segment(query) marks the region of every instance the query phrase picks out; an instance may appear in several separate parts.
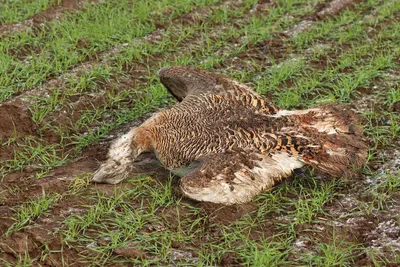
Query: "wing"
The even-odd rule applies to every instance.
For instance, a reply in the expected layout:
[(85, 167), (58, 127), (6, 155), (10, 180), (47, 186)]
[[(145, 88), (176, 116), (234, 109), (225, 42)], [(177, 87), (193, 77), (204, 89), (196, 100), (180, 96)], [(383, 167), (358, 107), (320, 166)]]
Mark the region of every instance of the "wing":
[(228, 205), (232, 204), (248, 202), (263, 191), (272, 188), (275, 183), (291, 175), (293, 170), (302, 167), (304, 164), (296, 158), (292, 157), (285, 153), (277, 153), (270, 155), (264, 155), (255, 153), (235, 152), (208, 155), (201, 159), (202, 163), (198, 169), (188, 174), (181, 179), (180, 187), (184, 195), (195, 200), (226, 204)]
[(161, 82), (176, 99), (180, 102), (184, 100), (187, 96), (205, 94), (205, 93), (216, 94), (235, 99), (235, 101), (239, 101), (254, 108), (262, 110), (268, 113), (276, 113), (278, 110), (273, 104), (266, 99), (255, 92), (248, 86), (233, 80), (225, 76), (204, 70), (185, 66), (175, 66), (173, 67), (166, 67), (159, 70), (157, 74), (159, 77)]
[(204, 70), (194, 68), (190, 67), (178, 66), (173, 67), (165, 67), (161, 69), (157, 73), (161, 82), (176, 99), (181, 102), (186, 96), (195, 94), (204, 93), (209, 91), (213, 91), (217, 83), (218, 76)]

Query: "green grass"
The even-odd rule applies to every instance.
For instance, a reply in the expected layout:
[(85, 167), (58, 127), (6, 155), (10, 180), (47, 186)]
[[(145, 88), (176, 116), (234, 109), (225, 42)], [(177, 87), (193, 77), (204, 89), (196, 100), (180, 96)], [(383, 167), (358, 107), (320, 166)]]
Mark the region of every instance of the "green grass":
[(60, 4), (61, 0), (39, 0), (35, 1), (21, 0), (6, 0), (1, 2), (0, 3), (0, 10), (2, 11), (0, 14), (0, 24), (12, 23), (20, 21), (28, 18), (43, 10), (44, 10), (56, 4)]
[(300, 260), (309, 266), (341, 266), (345, 267), (346, 266), (350, 267), (355, 265), (352, 260), (357, 254), (354, 255), (355, 252), (360, 249), (353, 245), (340, 240), (334, 236), (334, 240), (329, 243), (321, 243), (317, 244), (317, 249), (318, 255), (306, 255)]
[[(53, 170), (85, 155), (86, 149), (98, 144), (120, 126), (174, 103), (154, 74), (159, 68), (171, 65), (189, 65), (215, 70), (252, 85), (257, 92), (271, 97), (273, 102), (283, 108), (305, 108), (328, 102), (352, 104), (359, 114), (370, 148), (368, 160), (376, 165), (390, 159), (383, 152), (398, 146), (400, 131), (400, 115), (392, 109), (400, 99), (399, 55), (400, 27), (398, 22), (400, 9), (398, 1), (366, 1), (333, 17), (313, 21), (305, 30), (293, 35), (284, 34), (316, 11), (316, 1), (307, 0), (275, 1), (276, 5), (257, 12), (250, 11), (258, 1), (250, 0), (235, 3), (235, 7), (226, 8), (223, 1), (108, 1), (90, 4), (78, 12), (62, 15), (57, 21), (47, 22), (37, 28), (6, 35), (0, 41), (0, 72), (6, 74), (0, 77), (0, 103), (33, 88), (39, 93), (28, 97), (27, 108), (38, 129), (36, 135), (21, 137), (16, 132), (6, 140), (1, 140), (3, 146), (14, 150), (13, 156), (1, 162), (0, 192), (24, 195), (30, 185), (9, 183), (9, 174), (17, 172), (34, 184)], [(29, 227), (39, 227), (42, 215), (58, 220), (59, 228), (48, 230), (60, 238), (61, 249), (52, 247), (51, 243), (42, 244), (40, 257), (29, 253), (15, 255), (17, 263), (0, 260), (7, 266), (27, 266), (42, 262), (53, 255), (76, 255), (76, 261), (85, 266), (139, 265), (144, 266), (206, 266), (227, 265), (252, 266), (354, 266), (361, 256), (369, 257), (375, 266), (397, 261), (379, 254), (360, 241), (350, 242), (351, 227), (346, 224), (346, 218), (363, 217), (387, 218), (389, 209), (398, 206), (399, 173), (375, 171), (367, 166), (360, 178), (353, 180), (316, 178), (313, 173), (306, 173), (289, 182), (259, 196), (250, 205), (211, 208), (179, 198), (173, 176), (162, 182), (145, 175), (134, 177), (118, 186), (94, 186), (88, 182), (92, 174), (85, 172), (66, 178), (69, 184), (60, 196), (49, 191), (23, 203), (12, 203), (13, 221), (5, 235), (12, 237), (14, 233), (23, 232)], [(348, 195), (360, 204), (335, 216), (330, 211)], [(192, 23), (170, 23), (174, 18), (203, 7)], [(53, 204), (62, 209), (65, 200), (71, 204), (72, 213), (53, 213)], [(296, 242), (300, 237), (308, 242), (305, 252), (296, 248)], [(7, 13), (11, 21), (23, 21), (22, 13)], [(31, 6), (23, 5), (31, 15), (40, 11)], [(80, 109), (77, 102), (86, 99), (88, 104)], [(367, 176), (377, 183), (363, 185)], [(367, 94), (371, 97), (366, 106), (361, 101)], [(273, 43), (279, 43), (284, 49), (277, 51)], [(56, 142), (46, 138), (50, 133), (56, 137)], [(125, 248), (131, 256), (122, 256)], [(5, 196), (0, 202), (10, 204)], [(179, 257), (179, 251), (189, 253)]]
[(19, 231), (35, 221), (36, 220), (50, 209), (54, 203), (60, 199), (60, 195), (46, 195), (43, 190), (43, 194), (37, 198), (29, 201), (20, 206), (16, 212), (12, 217), (15, 222), (11, 226), (6, 232), (5, 235), (8, 236), (15, 232)]
[(365, 205), (366, 212), (369, 213), (375, 209), (380, 210), (384, 210), (387, 206), (392, 204), (391, 201), (393, 195), (397, 193), (398, 194), (400, 190), (400, 173), (399, 171), (396, 173), (385, 173), (376, 177), (377, 181), (376, 184), (372, 184), (368, 189), (368, 190), (372, 197), (372, 201)]
[[(7, 73), (7, 77), (0, 77), (0, 102), (10, 97), (18, 90), (24, 90), (39, 85), (51, 75), (59, 75), (72, 66), (87, 58), (92, 58), (97, 53), (118, 44), (130, 42), (134, 39), (145, 35), (155, 30), (155, 18), (159, 17), (157, 21), (168, 21), (180, 14), (196, 7), (213, 3), (213, 0), (193, 1), (185, 1), (179, 2), (171, 1), (138, 1), (133, 4), (129, 1), (107, 2), (94, 5), (87, 5), (84, 12), (64, 14), (63, 23), (51, 22), (45, 27), (39, 29), (39, 33), (22, 32), (0, 39), (0, 51), (12, 52), (15, 56), (4, 55), (2, 59), (4, 63), (2, 73)], [(161, 12), (168, 7), (172, 11), (165, 14)], [(133, 21), (136, 27), (130, 26)]]
[[(172, 204), (176, 205), (179, 204), (179, 200), (175, 200), (171, 193), (170, 187), (161, 184), (149, 177), (145, 176), (135, 178), (128, 190), (121, 190), (115, 189), (112, 195), (102, 195), (98, 193), (93, 196), (94, 204), (89, 206), (87, 211), (82, 215), (76, 215), (68, 217), (64, 222), (65, 227), (61, 232), (64, 237), (64, 242), (70, 246), (76, 246), (76, 243), (81, 243), (85, 245), (92, 244), (94, 252), (97, 252), (96, 256), (89, 261), (99, 264), (103, 264), (109, 259), (113, 257), (113, 253), (116, 249), (125, 247), (134, 242), (136, 248), (155, 255), (160, 260), (165, 261), (173, 240), (177, 241), (188, 240), (184, 233), (178, 232), (171, 232), (164, 228), (162, 219), (159, 214), (160, 210), (165, 208)], [(148, 234), (143, 235), (142, 232), (149, 230)], [(145, 198), (153, 199), (148, 203)]]
[(3, 173), (3, 177), (8, 173), (21, 169), (27, 166), (37, 171), (34, 175), (39, 178), (46, 174), (50, 170), (65, 163), (67, 157), (64, 153), (61, 146), (57, 144), (43, 145), (39, 142), (32, 138), (26, 137), (24, 140), (25, 144), (18, 144), (18, 151), (14, 151), (12, 159), (7, 160), (3, 161), (0, 169)]
[(320, 187), (316, 187), (310, 192), (306, 190), (301, 189), (299, 196), (299, 199), (290, 200), (294, 202), (295, 212), (294, 210), (296, 220), (294, 224), (299, 224), (310, 223), (314, 221), (316, 215), (322, 213), (324, 205), (331, 199), (334, 197), (334, 184), (327, 184)]

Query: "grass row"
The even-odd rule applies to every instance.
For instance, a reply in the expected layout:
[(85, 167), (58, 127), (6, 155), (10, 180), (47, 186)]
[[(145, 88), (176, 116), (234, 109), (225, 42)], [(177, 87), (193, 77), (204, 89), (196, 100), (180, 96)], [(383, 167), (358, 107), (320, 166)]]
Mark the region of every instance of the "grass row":
[[(316, 215), (323, 213), (323, 206), (334, 197), (335, 182), (319, 184), (308, 178), (308, 183), (298, 180), (293, 184), (281, 187), (277, 192), (263, 194), (254, 202), (259, 206), (258, 210), (229, 225), (210, 224), (208, 216), (197, 207), (183, 202), (172, 195), (170, 188), (170, 183), (162, 184), (148, 177), (138, 177), (128, 182), (129, 189), (120, 190), (116, 189), (112, 195), (95, 194), (95, 203), (89, 206), (86, 214), (69, 216), (64, 222), (62, 233), (65, 243), (69, 246), (91, 247), (95, 254), (81, 260), (85, 262), (100, 265), (107, 263), (133, 263), (149, 266), (153, 264), (175, 264), (172, 254), (177, 244), (197, 256), (179, 259), (178, 263), (193, 266), (208, 266), (222, 263), (227, 254), (233, 253), (236, 262), (246, 266), (273, 266), (295, 264), (288, 256), (294, 249), (292, 245), (296, 238), (296, 227), (305, 223), (314, 223)], [(300, 261), (311, 264), (322, 264), (347, 263), (353, 258), (345, 242), (338, 239), (328, 244), (320, 243), (322, 253), (315, 257), (305, 257)], [(133, 248), (141, 251), (142, 257), (128, 259), (118, 256), (118, 249)], [(277, 216), (286, 217), (280, 226), (269, 224), (272, 212)], [(172, 211), (173, 222), (165, 215)], [(293, 194), (298, 194), (299, 198), (295, 200), (289, 197)], [(212, 232), (213, 227), (219, 232)]]
[(0, 24), (12, 23), (19, 22), (28, 18), (54, 5), (57, 5), (61, 3), (61, 0), (39, 0), (35, 1), (21, 0), (7, 0), (0, 2), (0, 11), (1, 9), (0, 18)]
[(8, 236), (15, 232), (17, 232), (34, 222), (41, 216), (45, 214), (61, 197), (59, 194), (53, 195), (48, 195), (43, 191), (42, 195), (35, 199), (29, 201), (23, 204), (15, 213), (12, 218), (16, 222), (10, 226), (4, 235)]
[[(334, 182), (317, 182), (311, 177), (303, 177), (279, 188), (274, 192), (265, 193), (255, 200), (258, 209), (239, 220), (228, 225), (210, 224), (208, 216), (198, 207), (182, 202), (171, 193), (171, 179), (165, 185), (144, 175), (129, 181), (124, 188), (115, 188), (111, 195), (93, 191), (86, 213), (69, 216), (63, 223), (61, 233), (66, 246), (72, 248), (89, 248), (96, 253), (82, 258), (80, 262), (91, 266), (128, 263), (149, 266), (153, 264), (185, 264), (191, 266), (207, 266), (214, 264), (223, 263), (225, 256), (231, 254), (235, 256), (235, 262), (245, 266), (278, 266), (282, 265), (293, 266), (297, 264), (324, 266), (350, 266), (362, 249), (359, 245), (350, 243), (339, 233), (332, 233), (332, 240), (328, 242), (316, 242), (313, 254), (298, 253), (293, 245), (298, 233), (297, 227), (306, 224), (325, 225), (319, 217), (331, 218), (323, 210), (324, 205), (335, 197), (335, 190), (345, 185)], [(44, 195), (37, 200), (31, 201), (19, 210), (15, 218), (23, 218), (27, 221), (38, 217), (38, 207), (44, 211), (48, 210), (48, 204), (53, 202), (56, 198)], [(399, 192), (400, 175), (382, 184), (375, 190)], [(196, 256), (174, 259), (173, 254), (177, 244)], [(119, 249), (130, 249), (136, 253), (134, 257), (129, 259), (119, 256)], [(16, 224), (8, 231), (15, 231), (21, 224)], [(296, 262), (288, 256), (297, 255)], [(209, 229), (218, 229), (217, 234)], [(298, 199), (294, 199), (292, 195), (299, 195)], [(271, 218), (277, 218), (271, 225)], [(26, 215), (27, 210), (32, 212)]]
[(62, 22), (50, 22), (43, 27), (36, 31), (27, 31), (19, 32), (1, 39), (0, 43), (1, 59), (2, 64), (0, 72), (7, 74), (0, 77), (0, 102), (11, 97), (18, 91), (22, 91), (39, 85), (51, 76), (59, 75), (72, 66), (86, 59), (95, 57), (98, 53), (116, 45), (130, 42), (135, 38), (149, 34), (156, 29), (156, 22), (169, 22), (176, 17), (195, 8), (216, 3), (216, 0), (209, 0), (195, 1), (191, 0), (179, 1), (168, 0), (164, 1), (139, 1), (133, 2), (125, 0), (114, 2), (106, 2), (87, 5), (84, 12), (69, 13), (63, 15)]

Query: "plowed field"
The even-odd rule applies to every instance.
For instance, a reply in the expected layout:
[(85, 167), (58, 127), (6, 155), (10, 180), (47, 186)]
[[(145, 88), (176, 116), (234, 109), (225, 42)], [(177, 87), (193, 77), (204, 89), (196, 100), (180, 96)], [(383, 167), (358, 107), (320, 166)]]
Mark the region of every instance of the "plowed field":
[[(71, 0), (7, 1), (0, 2), (0, 266), (400, 266), (400, 1), (392, 0), (244, 0), (240, 1), (202, 0), (139, 0), (101, 1)], [(307, 169), (295, 173), (291, 178), (247, 204), (228, 206), (196, 202), (183, 198), (178, 191), (178, 179), (159, 166), (154, 155), (142, 155), (137, 163), (138, 173), (119, 185), (90, 184), (91, 175), (105, 158), (110, 142), (157, 111), (175, 103), (156, 76), (157, 69), (174, 65), (190, 65), (223, 73), (249, 85), (284, 109), (301, 109), (329, 102), (348, 104), (359, 115), (370, 150), (367, 163), (356, 178), (322, 177)]]

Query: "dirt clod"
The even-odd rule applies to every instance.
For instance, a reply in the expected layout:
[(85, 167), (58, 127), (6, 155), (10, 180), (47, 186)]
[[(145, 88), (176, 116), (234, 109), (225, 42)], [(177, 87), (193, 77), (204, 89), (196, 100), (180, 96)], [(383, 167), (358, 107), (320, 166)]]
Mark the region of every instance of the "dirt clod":
[(117, 248), (114, 250), (114, 254), (122, 256), (128, 258), (139, 259), (143, 259), (147, 257), (145, 252), (137, 248), (131, 247), (126, 247), (122, 248)]
[(6, 238), (1, 241), (0, 245), (0, 249), (7, 253), (13, 254), (16, 256), (23, 253), (28, 252), (34, 249), (36, 246), (30, 237), (30, 236), (24, 233), (17, 232)]
[(319, 19), (323, 19), (327, 17), (334, 16), (346, 9), (354, 7), (357, 3), (361, 2), (361, 0), (334, 0), (325, 6), (322, 6), (320, 11), (316, 13), (316, 14)]
[(32, 120), (30, 111), (26, 108), (26, 104), (20, 101), (11, 104), (5, 103), (0, 105), (0, 139), (7, 140), (11, 137), (23, 137), (27, 135), (32, 135), (35, 133), (36, 127), (35, 123)]
[(256, 206), (252, 203), (248, 203), (239, 205), (225, 206), (220, 204), (210, 203), (205, 202), (200, 204), (201, 208), (207, 216), (210, 224), (228, 224), (238, 220), (256, 210)]

